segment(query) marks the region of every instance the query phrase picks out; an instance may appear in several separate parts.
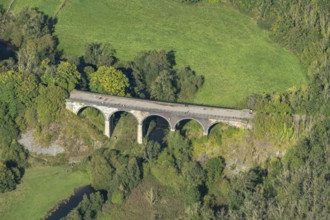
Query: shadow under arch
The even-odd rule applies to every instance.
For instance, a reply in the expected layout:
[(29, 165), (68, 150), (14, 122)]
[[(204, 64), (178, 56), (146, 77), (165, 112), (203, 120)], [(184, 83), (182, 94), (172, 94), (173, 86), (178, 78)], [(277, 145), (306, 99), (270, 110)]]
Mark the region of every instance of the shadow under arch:
[(98, 130), (99, 130), (100, 134), (104, 132), (105, 122), (107, 119), (105, 115), (101, 110), (96, 107), (92, 106), (83, 106), (77, 110), (77, 116), (86, 120), (87, 120), (90, 125)]
[(157, 141), (157, 142), (162, 143), (164, 138), (169, 132), (171, 129), (171, 124), (169, 120), (165, 117), (159, 114), (153, 114), (146, 117), (142, 120), (143, 130), (143, 137), (147, 137), (149, 141), (150, 140)]
[[(126, 133), (124, 134), (126, 135), (127, 132), (131, 135), (135, 137), (136, 137), (137, 129), (137, 128), (139, 121), (137, 117), (132, 113), (128, 111), (123, 110), (119, 110), (117, 111), (112, 113), (109, 119), (111, 122), (110, 121), (111, 126), (111, 130), (110, 132), (112, 137), (113, 135), (116, 140), (118, 136), (121, 130), (121, 129), (125, 128)], [(124, 119), (124, 121), (121, 120)]]
[(205, 129), (202, 123), (199, 121), (195, 119), (191, 118), (183, 118), (185, 119), (181, 119), (175, 122), (175, 130), (180, 130), (180, 132), (182, 135), (186, 135), (186, 131), (183, 130), (183, 129), (187, 124), (192, 122), (196, 122), (197, 125), (198, 123), (199, 129), (202, 135), (204, 133)]
[(82, 106), (82, 107), (78, 109), (76, 114), (79, 116), (80, 114), (81, 116), (81, 113), (85, 110), (89, 108), (91, 109), (95, 109), (103, 115), (105, 121), (106, 119), (107, 121), (106, 115), (98, 108), (94, 106)]
[[(209, 126), (207, 130), (209, 136), (209, 134), (211, 134), (213, 128), (217, 126), (224, 126), (225, 125), (226, 126), (233, 127), (233, 126), (227, 123), (219, 121), (220, 122), (215, 122), (210, 125)], [(235, 126), (234, 128), (236, 128)]]

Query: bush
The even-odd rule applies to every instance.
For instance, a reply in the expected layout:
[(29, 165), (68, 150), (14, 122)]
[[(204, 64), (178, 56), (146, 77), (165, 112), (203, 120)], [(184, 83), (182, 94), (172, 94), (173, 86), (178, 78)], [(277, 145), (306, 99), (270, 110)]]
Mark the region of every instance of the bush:
[(83, 197), (83, 199), (76, 208), (72, 211), (64, 218), (62, 219), (67, 220), (77, 220), (92, 219), (96, 219), (97, 215), (98, 212), (101, 211), (102, 206), (104, 202), (104, 199), (100, 192), (96, 192), (89, 195), (89, 197), (85, 194)]
[(195, 4), (202, 1), (203, 0), (177, 0), (180, 1), (182, 3), (191, 4)]
[(65, 103), (64, 101), (67, 97), (67, 95), (66, 91), (59, 87), (55, 86), (52, 86), (48, 87), (40, 87), (40, 95), (36, 98), (37, 110), (38, 115), (40, 120), (41, 125), (46, 125), (50, 124), (50, 123), (58, 120), (60, 116)]
[(117, 60), (115, 56), (116, 51), (115, 50), (111, 48), (111, 45), (99, 43), (89, 43), (85, 45), (85, 47), (84, 60), (86, 64), (92, 65), (95, 67), (106, 66), (110, 66), (114, 64)]
[(201, 195), (197, 187), (195, 186), (191, 186), (193, 187), (187, 187), (184, 191), (184, 202), (186, 206), (191, 206), (198, 202), (199, 202), (199, 201), (201, 197)]
[(218, 178), (222, 175), (222, 172), (225, 166), (224, 161), (222, 158), (216, 157), (217, 158), (212, 158), (207, 161), (207, 163), (206, 168), (208, 177), (210, 181), (212, 181)]
[(117, 189), (118, 190), (115, 190), (112, 194), (111, 198), (111, 202), (115, 204), (122, 204), (124, 200), (124, 196), (122, 191), (121, 193), (121, 191)]
[(118, 70), (111, 66), (109, 67), (105, 66), (101, 66), (96, 72), (91, 74), (91, 77), (89, 85), (91, 91), (95, 92), (108, 94), (112, 95), (123, 96), (127, 95), (127, 91), (129, 86), (129, 82), (127, 77), (121, 72), (123, 71)]
[(144, 159), (146, 159), (148, 161), (156, 160), (161, 151), (161, 147), (159, 143), (154, 141), (148, 141), (144, 148)]
[(3, 193), (9, 191), (14, 190), (16, 186), (15, 176), (12, 171), (8, 168), (7, 167), (6, 165), (1, 162), (0, 163), (0, 193)]

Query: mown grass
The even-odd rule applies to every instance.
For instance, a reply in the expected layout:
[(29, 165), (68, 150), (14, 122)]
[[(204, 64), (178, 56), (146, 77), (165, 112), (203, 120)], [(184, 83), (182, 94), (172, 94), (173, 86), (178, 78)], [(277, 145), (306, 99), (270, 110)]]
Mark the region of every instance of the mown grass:
[[(175, 51), (178, 68), (189, 65), (200, 75), (204, 75), (205, 83), (194, 99), (186, 101), (201, 104), (234, 107), (247, 96), (256, 93), (282, 91), (293, 86), (298, 86), (305, 82), (305, 72), (295, 55), (283, 47), (277, 45), (269, 38), (269, 32), (260, 29), (255, 22), (248, 17), (222, 5), (204, 5), (196, 6), (180, 4), (171, 0), (133, 0), (129, 1), (115, 0), (100, 0), (96, 1), (84, 0), (67, 0), (65, 6), (58, 15), (58, 20), (55, 33), (59, 39), (59, 48), (68, 53), (82, 55), (85, 43), (94, 41), (107, 43), (111, 43), (117, 51), (117, 56), (123, 61), (132, 60), (137, 53), (142, 50), (163, 49)], [(54, 14), (63, 2), (59, 0), (19, 1), (14, 8), (15, 12), (24, 5), (36, 6), (50, 15)]]
[(90, 180), (87, 174), (79, 172), (73, 172), (68, 168), (57, 166), (59, 167), (36, 167), (27, 169), (21, 184), (18, 185), (15, 191), (0, 194), (0, 219), (13, 220), (21, 219), (28, 220), (40, 219), (45, 216), (50, 209), (54, 207), (56, 203), (64, 199), (73, 193), (73, 189), (90, 183)]
[(65, 0), (23, 0), (16, 0), (12, 7), (12, 11), (17, 12), (22, 8), (26, 6), (29, 7), (33, 8), (36, 7), (41, 11), (48, 15), (49, 16), (53, 17), (60, 8), (60, 7)]
[(12, 1), (13, 0), (0, 0), (0, 5), (2, 5), (2, 7), (6, 12), (7, 10), (10, 5)]

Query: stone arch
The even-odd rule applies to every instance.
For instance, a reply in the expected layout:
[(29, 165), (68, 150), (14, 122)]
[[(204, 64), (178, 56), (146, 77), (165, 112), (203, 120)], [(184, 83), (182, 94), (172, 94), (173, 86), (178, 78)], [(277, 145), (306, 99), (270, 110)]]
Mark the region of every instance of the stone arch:
[(104, 120), (104, 135), (107, 135), (105, 136), (110, 137), (111, 135), (111, 126), (109, 121), (110, 117), (109, 114), (105, 113), (102, 109), (96, 106), (92, 105), (83, 105), (76, 108), (76, 113), (78, 116), (80, 112), (84, 109), (88, 108), (92, 108), (97, 110), (102, 113)]
[(232, 127), (241, 128), (239, 129), (244, 128), (248, 128), (247, 122), (241, 121), (243, 120), (236, 119), (234, 120), (220, 120), (213, 122), (208, 125), (207, 132), (209, 133), (212, 127), (213, 127), (217, 124), (222, 123), (228, 125)]
[(218, 122), (211, 123), (208, 127), (206, 133), (207, 131), (207, 135), (209, 135), (212, 128), (218, 124), (222, 123), (223, 125), (224, 123), (220, 121), (216, 121)]
[(150, 114), (142, 119), (141, 122), (143, 124), (147, 118), (148, 118), (156, 116), (162, 118), (168, 122), (166, 123), (168, 123), (171, 130), (176, 128), (174, 127), (173, 129), (172, 124), (170, 120), (170, 119), (165, 116), (160, 114), (156, 114), (152, 113), (153, 114)]
[(89, 105), (84, 105), (80, 107), (76, 110), (76, 114), (79, 115), (79, 113), (83, 112), (81, 111), (87, 108), (92, 108), (96, 109), (100, 112), (101, 112), (104, 117), (105, 121), (106, 120), (110, 119), (108, 117), (110, 116), (108, 116), (99, 108), (95, 106)]
[[(137, 126), (139, 126), (139, 118), (132, 112), (122, 109), (116, 109), (116, 110), (112, 112), (109, 116), (109, 136), (112, 136), (115, 128), (116, 126), (116, 124), (114, 120), (115, 119), (114, 117), (116, 113), (128, 113), (128, 114), (133, 116), (136, 120)], [(138, 142), (139, 144), (139, 133), (137, 137)], [(139, 130), (139, 127), (138, 128)]]
[[(161, 114), (153, 114), (153, 113), (146, 116), (141, 120), (141, 124), (139, 126), (140, 134), (138, 134), (138, 143), (142, 143), (142, 140), (144, 136), (147, 129), (147, 122), (146, 122), (148, 118), (155, 117), (155, 116), (160, 118), (167, 122), (169, 128), (172, 130), (172, 126), (171, 122), (169, 118)], [(154, 131), (157, 133), (158, 133), (155, 137), (157, 137), (158, 140), (159, 138), (159, 133), (160, 131), (162, 138), (166, 135), (166, 131), (164, 134), (163, 130), (159, 129), (159, 127), (156, 127)], [(149, 138), (152, 138), (150, 135)]]
[(139, 119), (133, 112), (122, 109), (119, 109), (115, 111), (111, 113), (112, 114), (108, 117), (110, 118), (114, 116), (114, 114), (121, 112), (129, 113), (130, 115), (134, 116), (135, 120), (136, 118), (137, 123), (140, 123), (140, 120)]
[(190, 117), (186, 118), (183, 118), (176, 121), (175, 122), (173, 127), (174, 127), (175, 130), (177, 125), (177, 124), (181, 122), (182, 121), (186, 120), (190, 120), (198, 122), (198, 124), (202, 127), (203, 133), (204, 135), (206, 130), (207, 131), (204, 126), (203, 123), (202, 124), (199, 120), (192, 118), (188, 118)]
[(218, 124), (223, 123), (221, 124), (225, 124), (232, 127), (237, 127), (232, 124), (230, 123), (232, 122), (228, 121), (222, 120), (224, 121), (220, 120), (215, 122), (214, 122), (210, 124), (209, 125), (207, 129), (207, 134), (209, 134), (212, 128)]

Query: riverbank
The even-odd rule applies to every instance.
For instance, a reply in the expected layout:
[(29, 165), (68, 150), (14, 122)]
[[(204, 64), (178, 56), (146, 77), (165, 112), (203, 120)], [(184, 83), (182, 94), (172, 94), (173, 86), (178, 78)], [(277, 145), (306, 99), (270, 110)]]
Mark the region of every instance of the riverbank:
[(7, 59), (11, 57), (14, 57), (15, 55), (15, 51), (18, 49), (15, 46), (10, 44), (10, 42), (2, 40), (1, 38), (0, 41), (0, 60)]
[(87, 196), (92, 193), (95, 192), (94, 188), (90, 185), (87, 185), (74, 189), (74, 193), (69, 197), (65, 199), (58, 203), (55, 207), (51, 209), (43, 219), (48, 220), (57, 220), (62, 218), (68, 215), (73, 209), (77, 207), (79, 203), (83, 200), (83, 196), (86, 194)]
[(69, 168), (62, 166), (51, 167), (47, 166), (34, 167), (27, 169), (25, 175), (15, 191), (8, 192), (0, 195), (0, 213), (1, 219), (12, 220), (20, 219), (29, 220), (42, 219), (50, 209), (51, 209), (61, 200), (70, 196), (74, 188), (86, 185), (90, 183), (90, 179), (87, 173), (78, 172), (74, 172)]

